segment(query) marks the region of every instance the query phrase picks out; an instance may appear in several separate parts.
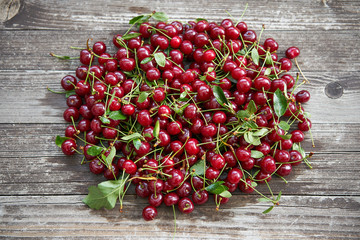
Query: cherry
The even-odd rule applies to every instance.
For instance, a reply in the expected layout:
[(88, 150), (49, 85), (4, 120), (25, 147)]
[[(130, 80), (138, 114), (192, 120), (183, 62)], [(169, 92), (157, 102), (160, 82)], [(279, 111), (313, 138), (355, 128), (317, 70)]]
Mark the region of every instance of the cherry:
[(185, 197), (181, 199), (180, 199), (178, 203), (178, 207), (179, 211), (185, 214), (187, 214), (191, 213), (194, 209), (194, 205), (193, 203), (189, 198)]
[(77, 121), (79, 118), (80, 114), (78, 109), (74, 107), (70, 107), (64, 111), (63, 116), (64, 120), (68, 122), (72, 122), (72, 120), (73, 118), (73, 121)]
[(72, 139), (68, 139), (64, 141), (61, 146), (62, 152), (66, 155), (71, 155), (75, 154), (76, 151), (75, 151), (77, 147), (76, 142)]
[(300, 50), (296, 47), (291, 47), (287, 49), (285, 53), (287, 58), (292, 59), (293, 59), (299, 56), (300, 52)]
[(250, 79), (246, 77), (247, 78), (242, 78), (238, 80), (236, 85), (237, 89), (240, 93), (246, 93), (250, 90), (251, 86), (252, 83)]
[(178, 121), (172, 121), (174, 122), (170, 122), (167, 127), (167, 132), (171, 135), (175, 135), (179, 134), (182, 130), (182, 124)]
[(235, 152), (236, 156), (237, 157), (239, 161), (246, 161), (244, 162), (248, 161), (251, 156), (251, 151), (247, 149), (241, 148), (237, 148)]
[(291, 139), (294, 143), (301, 142), (303, 141), (305, 136), (303, 132), (300, 130), (295, 130), (291, 132), (292, 137), (291, 138)]
[(163, 180), (159, 179), (155, 180), (151, 180), (148, 184), (148, 188), (151, 193), (159, 193), (163, 190), (164, 186), (164, 184)]
[(153, 193), (149, 196), (148, 201), (151, 206), (157, 207), (160, 206), (163, 201), (163, 194), (161, 193), (156, 193), (158, 194)]
[(126, 104), (122, 106), (121, 109), (122, 113), (126, 115), (131, 116), (133, 113), (134, 115), (135, 109), (136, 108), (132, 105), (130, 104)]
[(119, 61), (119, 66), (121, 70), (126, 71), (131, 71), (135, 69), (135, 60), (132, 58), (121, 58)]
[(272, 177), (271, 176), (269, 173), (266, 173), (262, 171), (260, 171), (256, 176), (256, 181), (257, 179), (259, 183), (265, 183), (265, 181), (268, 182), (270, 181)]
[(288, 153), (290, 154), (290, 159), (291, 165), (295, 166), (301, 164), (301, 162), (303, 158), (300, 152), (296, 150), (292, 150)]
[(150, 112), (147, 110), (141, 110), (138, 114), (137, 120), (139, 123), (141, 125), (145, 127), (150, 126), (153, 120), (152, 119), (150, 115)]
[(220, 170), (225, 166), (226, 162), (226, 161), (223, 156), (222, 156), (219, 154), (215, 154), (210, 160), (210, 162), (211, 166), (215, 169)]
[(305, 131), (309, 131), (312, 126), (312, 124), (310, 120), (311, 119), (306, 119), (303, 121), (298, 123), (298, 129), (304, 132)]
[(272, 38), (269, 38), (265, 40), (264, 43), (264, 47), (267, 51), (268, 49), (270, 53), (271, 51), (271, 53), (279, 49), (277, 48), (279, 47), (277, 42)]
[(69, 108), (70, 107), (80, 108), (82, 104), (82, 100), (80, 96), (76, 95), (71, 95), (67, 98), (66, 102)]
[(116, 179), (116, 178), (119, 174), (119, 170), (117, 166), (118, 165), (110, 164), (110, 168), (106, 168), (104, 172), (104, 177), (109, 180), (113, 180)]
[(207, 202), (209, 197), (209, 195), (207, 191), (205, 190), (199, 190), (195, 191), (192, 195), (192, 199), (195, 204), (200, 205), (201, 205)]
[(184, 180), (184, 176), (182, 172), (180, 170), (176, 169), (172, 170), (169, 174), (170, 176), (168, 180), (169, 184), (174, 187), (178, 187), (183, 181)]
[(292, 165), (290, 164), (282, 164), (276, 172), (279, 175), (283, 177), (287, 176), (291, 173), (292, 169)]
[(125, 171), (126, 173), (131, 174), (135, 174), (137, 170), (137, 166), (136, 165), (133, 161), (129, 160), (127, 160), (123, 162), (122, 167)]
[(264, 173), (270, 174), (274, 172), (276, 169), (276, 164), (274, 158), (273, 158), (270, 156), (265, 156), (260, 162), (261, 171)]
[(90, 171), (95, 174), (99, 174), (103, 173), (105, 169), (105, 165), (98, 159), (93, 159), (95, 160), (92, 160), (89, 164)]
[(247, 178), (246, 178), (245, 182), (241, 181), (239, 182), (239, 186), (238, 184), (240, 190), (245, 193), (251, 193), (255, 190), (254, 189), (252, 185), (252, 181), (253, 182), (251, 179)]
[(61, 83), (62, 88), (67, 91), (70, 91), (74, 89), (75, 88), (73, 87), (77, 85), (77, 81), (75, 77), (71, 75), (66, 75), (66, 76), (62, 78)]
[(149, 221), (153, 220), (154, 219), (155, 219), (158, 214), (157, 209), (153, 206), (150, 205), (146, 207), (143, 210), (142, 215), (144, 219), (144, 220)]
[(298, 92), (295, 97), (296, 97), (296, 101), (300, 103), (304, 103), (309, 101), (310, 97), (310, 93), (306, 90), (302, 90)]
[(222, 111), (216, 111), (213, 115), (212, 119), (214, 123), (218, 124), (219, 123), (225, 123), (227, 119), (226, 114)]
[(248, 30), (242, 33), (243, 40), (246, 42), (244, 43), (248, 42), (253, 43), (256, 41), (257, 37), (256, 33), (252, 30)]
[(215, 136), (217, 132), (217, 128), (215, 124), (211, 123), (208, 123), (210, 124), (201, 127), (200, 131), (202, 135), (202, 136), (207, 137), (211, 137)]
[(94, 43), (93, 48), (94, 54), (95, 52), (98, 56), (99, 55), (103, 54), (106, 50), (106, 44), (105, 46), (104, 42), (99, 41), (99, 42)]
[(220, 172), (219, 170), (212, 167), (210, 167), (206, 170), (205, 175), (205, 177), (210, 180), (216, 179), (219, 176)]
[(227, 179), (230, 183), (235, 184), (239, 183), (241, 178), (243, 177), (243, 173), (240, 169), (236, 168), (233, 168), (228, 172)]
[(180, 198), (189, 196), (192, 190), (192, 188), (191, 184), (187, 181), (185, 181), (177, 190), (176, 192)]
[(237, 163), (237, 161), (233, 153), (231, 152), (233, 151), (228, 151), (224, 153), (223, 156), (228, 167), (235, 167)]
[(198, 143), (199, 143), (197, 139), (191, 138), (186, 142), (185, 147), (185, 151), (187, 152), (188, 156), (194, 155), (199, 154), (197, 153), (201, 150), (200, 149), (198, 145)]
[(288, 162), (290, 159), (290, 155), (288, 151), (284, 150), (277, 150), (275, 154), (275, 160), (278, 162)]

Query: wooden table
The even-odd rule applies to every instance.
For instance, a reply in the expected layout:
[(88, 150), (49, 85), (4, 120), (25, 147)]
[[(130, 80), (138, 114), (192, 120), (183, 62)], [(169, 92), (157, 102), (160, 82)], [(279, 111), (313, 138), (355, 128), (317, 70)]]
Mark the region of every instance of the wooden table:
[[(50, 57), (49, 52), (77, 56), (78, 52), (70, 49), (70, 45), (84, 47), (87, 39), (102, 40), (109, 44), (114, 33), (124, 33), (130, 19), (140, 13), (148, 13), (154, 10), (167, 12), (172, 19), (191, 20), (199, 17), (217, 21), (227, 17), (226, 9), (236, 18), (240, 16), (246, 3), (238, 0), (220, 1), (131, 1), (42, 1), (0, 0), (0, 154), (0, 237), (5, 239), (31, 237), (89, 239), (159, 239), (172, 238), (174, 230), (172, 210), (165, 207), (159, 207), (159, 217), (151, 222), (142, 221), (141, 212), (147, 201), (130, 194), (126, 197), (124, 212), (120, 214), (117, 207), (112, 210), (91, 210), (81, 202), (87, 192), (87, 187), (101, 182), (102, 178), (89, 173), (88, 167), (80, 165), (80, 157), (65, 157), (54, 143), (55, 135), (62, 135), (66, 125), (61, 114), (66, 106), (64, 96), (50, 93), (45, 87), (60, 90), (60, 79), (67, 74), (73, 74), (79, 61), (62, 61)], [(315, 0), (269, 1), (250, 1), (244, 18), (249, 27), (259, 31), (263, 23), (267, 27), (262, 38), (272, 37), (279, 41), (281, 53), (293, 44), (301, 49), (301, 55), (298, 60), (310, 82), (306, 87), (311, 93), (311, 101), (305, 108), (312, 113), (313, 131), (316, 148), (312, 149), (309, 138), (305, 145), (305, 150), (316, 152), (311, 160), (313, 169), (309, 169), (303, 164), (296, 168), (286, 184), (279, 179), (273, 181), (274, 191), (283, 190), (283, 195), (280, 206), (267, 215), (261, 213), (269, 204), (257, 202), (258, 195), (237, 194), (216, 213), (214, 203), (208, 203), (198, 208), (190, 215), (183, 215), (177, 212), (177, 226), (175, 238), (182, 239), (354, 239), (360, 239), (360, 160), (359, 156), (360, 130), (360, 50), (360, 2), (356, 0), (342, 1)]]

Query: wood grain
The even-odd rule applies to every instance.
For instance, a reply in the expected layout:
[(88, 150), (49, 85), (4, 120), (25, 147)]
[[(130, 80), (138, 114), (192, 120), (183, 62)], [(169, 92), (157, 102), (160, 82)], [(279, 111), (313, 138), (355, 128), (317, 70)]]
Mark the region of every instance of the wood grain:
[[(30, 29), (75, 30), (90, 29), (101, 30), (125, 29), (130, 19), (140, 14), (148, 14), (154, 10), (166, 12), (172, 19), (186, 21), (198, 18), (206, 18), (210, 21), (218, 21), (229, 16), (225, 12), (229, 11), (236, 20), (241, 16), (246, 4), (249, 5), (244, 17), (251, 27), (256, 27), (260, 28), (263, 23), (268, 29), (281, 30), (292, 30), (296, 29), (305, 31), (312, 30), (359, 30), (359, 15), (360, 5), (359, 1), (353, 0), (330, 0), (317, 1), (307, 0), (283, 1), (238, 1), (234, 0), (224, 1), (170, 1), (165, 2), (159, 1), (152, 1), (150, 5), (147, 0), (129, 1), (116, 1), (104, 0), (100, 2), (89, 2), (85, 5), (75, 0), (67, 1), (65, 4), (56, 0), (40, 1), (30, 0), (32, 1), (22, 1), (21, 9), (18, 15), (3, 23), (2, 28), (11, 29)], [(67, 11), (58, 11), (65, 8)]]
[[(119, 204), (112, 210), (91, 210), (81, 201), (87, 193), (88, 186), (95, 185), (104, 180), (103, 176), (96, 176), (90, 173), (87, 165), (81, 165), (79, 156), (66, 157), (54, 143), (55, 135), (63, 135), (66, 124), (61, 116), (66, 106), (64, 96), (47, 92), (46, 85), (55, 90), (61, 90), (59, 82), (64, 75), (73, 73), (79, 64), (77, 60), (63, 61), (50, 57), (48, 53), (53, 52), (61, 55), (78, 56), (78, 50), (70, 50), (70, 46), (84, 47), (87, 38), (104, 41), (112, 54), (116, 51), (111, 42), (112, 35), (124, 32), (129, 26), (128, 22), (132, 17), (155, 10), (167, 12), (173, 20), (189, 21), (199, 17), (218, 22), (226, 16), (227, 10), (237, 19), (245, 9), (246, 1), (233, 0), (223, 1), (160, 1), (144, 0), (116, 1), (106, 0), (81, 2), (76, 0), (59, 1), (53, 0), (0, 0), (0, 205), (0, 239), (172, 239), (174, 230), (172, 209), (161, 205), (158, 218), (151, 222), (143, 222), (141, 212), (148, 200), (135, 197), (133, 186), (125, 198), (123, 214), (118, 212)], [(283, 194), (280, 205), (267, 215), (260, 213), (270, 206), (266, 203), (258, 203), (256, 194), (244, 195), (237, 190), (229, 202), (216, 212), (213, 200), (196, 208), (192, 214), (185, 215), (176, 210), (177, 225), (175, 239), (360, 239), (360, 160), (358, 156), (360, 151), (360, 79), (359, 75), (360, 1), (354, 0), (271, 0), (250, 1), (243, 20), (258, 33), (264, 23), (266, 28), (262, 36), (262, 41), (269, 37), (276, 39), (280, 46), (278, 53), (280, 58), (289, 46), (297, 46), (302, 50), (298, 61), (310, 83), (303, 87), (311, 92), (311, 101), (303, 107), (312, 114), (313, 132), (316, 148), (312, 149), (309, 134), (302, 147), (316, 153), (311, 159), (313, 169), (309, 169), (305, 164), (295, 167), (286, 184), (276, 177), (270, 182), (275, 195), (281, 190)], [(269, 195), (265, 185), (260, 185), (258, 189)]]
[[(358, 234), (352, 230), (360, 227), (359, 211), (360, 203), (360, 197), (329, 197), (307, 196), (284, 196), (280, 206), (274, 209), (272, 214), (264, 216), (260, 213), (269, 206), (265, 203), (256, 203), (255, 197), (234, 196), (228, 204), (221, 206), (220, 211), (216, 212), (214, 203), (209, 203), (197, 208), (192, 214), (186, 215), (180, 214), (176, 209), (177, 227), (175, 238), (180, 239), (194, 238), (199, 239), (237, 239), (241, 238), (248, 239), (311, 239), (316, 238), (325, 239), (358, 239)], [(118, 212), (118, 206), (112, 210), (105, 210), (95, 211), (89, 209), (81, 203), (82, 195), (69, 196), (29, 197), (24, 196), (16, 197), (0, 197), (0, 203), (2, 214), (2, 221), (0, 225), (0, 234), (6, 238), (17, 237), (23, 238), (27, 237), (66, 238), (86, 237), (88, 239), (129, 239), (137, 238), (156, 239), (169, 239), (173, 237), (173, 216), (172, 209), (168, 207), (159, 207), (159, 215), (157, 219), (149, 223), (139, 224), (142, 208), (147, 205), (145, 199), (135, 199), (131, 196), (125, 197), (123, 214)]]

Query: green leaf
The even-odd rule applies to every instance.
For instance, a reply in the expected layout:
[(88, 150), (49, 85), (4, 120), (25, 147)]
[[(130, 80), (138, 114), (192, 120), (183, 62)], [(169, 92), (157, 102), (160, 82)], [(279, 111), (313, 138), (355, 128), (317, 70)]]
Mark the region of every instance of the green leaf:
[(246, 110), (248, 111), (250, 115), (254, 114), (257, 110), (257, 108), (255, 102), (252, 100), (251, 100), (248, 105)]
[(279, 135), (282, 139), (286, 140), (291, 139), (292, 135), (290, 134), (286, 135)]
[(122, 140), (127, 141), (137, 139), (142, 137), (141, 134), (137, 133), (133, 133), (133, 134), (125, 136), (121, 138)]
[(274, 110), (276, 115), (280, 118), (286, 111), (288, 105), (287, 101), (285, 97), (280, 89), (277, 89), (274, 94), (273, 99)]
[(288, 131), (290, 129), (290, 125), (286, 122), (284, 121), (280, 121), (278, 125), (280, 128), (286, 131)]
[(227, 190), (226, 190), (219, 194), (220, 196), (225, 198), (229, 198), (233, 195)]
[(110, 120), (107, 118), (103, 116), (100, 116), (99, 119), (100, 119), (102, 123), (106, 124), (110, 124)]
[(266, 135), (269, 131), (270, 130), (266, 128), (262, 128), (253, 133), (253, 136), (257, 136), (262, 137)]
[(155, 12), (152, 16), (155, 20), (163, 22), (167, 22), (168, 20), (168, 15), (167, 17), (166, 13), (162, 12)]
[(245, 121), (242, 126), (242, 128), (249, 129), (257, 129), (258, 127), (258, 126), (255, 122), (251, 121)]
[(273, 60), (271, 56), (270, 52), (267, 52), (266, 56), (265, 61), (266, 64), (271, 65), (273, 64)]
[(135, 24), (141, 20), (144, 16), (145, 15), (141, 15), (137, 16), (133, 18), (129, 21), (129, 24), (132, 24), (130, 25)]
[(156, 62), (159, 66), (164, 67), (166, 63), (166, 59), (164, 54), (162, 52), (158, 52), (154, 54), (154, 57)]
[(227, 76), (228, 79), (233, 83), (237, 84), (237, 80), (236, 80), (230, 76)]
[(110, 111), (109, 117), (110, 119), (117, 120), (126, 120), (127, 118), (128, 117), (121, 112), (119, 111), (112, 111), (111, 113)]
[(217, 101), (221, 106), (225, 106), (225, 104), (228, 104), (228, 100), (225, 95), (222, 88), (220, 86), (215, 85), (212, 89), (213, 89), (213, 93)]
[(250, 116), (249, 112), (245, 110), (240, 110), (239, 112), (238, 110), (237, 116), (236, 114), (237, 118), (238, 118), (242, 119), (247, 118), (251, 117)]
[(109, 202), (107, 198), (100, 190), (100, 189), (95, 186), (90, 186), (88, 189), (89, 193), (82, 201), (89, 206), (89, 207), (97, 210), (101, 208), (111, 209), (115, 207), (115, 204), (114, 206)]
[(121, 37), (123, 38), (121, 39), (128, 40), (135, 38), (142, 35), (140, 34), (142, 33), (130, 33), (128, 34), (127, 34)]
[(223, 192), (228, 190), (228, 187), (227, 187), (223, 185), (221, 185), (225, 182), (224, 181), (220, 181), (216, 182), (206, 187), (205, 190), (207, 190), (209, 192), (213, 194), (221, 194)]
[(143, 103), (147, 98), (149, 94), (148, 92), (141, 92), (138, 98), (137, 102), (139, 103)]
[(279, 201), (281, 197), (282, 193), (281, 191), (280, 191), (276, 199), (276, 201)]
[(256, 65), (259, 65), (259, 57), (258, 50), (254, 47), (251, 52), (251, 57), (253, 61)]
[(254, 137), (252, 132), (246, 132), (244, 135), (244, 137), (245, 141), (251, 144), (256, 146), (261, 144), (260, 138), (255, 136)]
[(270, 200), (270, 202), (273, 200), (266, 198), (260, 198), (259, 197), (258, 202), (269, 202)]
[(266, 76), (271, 74), (271, 68), (267, 68), (264, 73), (265, 77)]
[(264, 156), (265, 155), (261, 152), (256, 150), (251, 150), (251, 157), (254, 158), (260, 158)]
[(245, 55), (247, 51), (246, 52), (245, 48), (241, 49), (238, 53), (242, 56), (244, 56)]
[(297, 151), (301, 154), (304, 159), (306, 156), (304, 149), (301, 147), (299, 143), (294, 143), (292, 147), (292, 149)]
[(87, 149), (87, 154), (93, 156), (98, 156), (104, 149), (103, 147), (95, 146), (91, 146), (91, 147)]
[(200, 176), (204, 175), (205, 171), (204, 167), (205, 163), (205, 160), (203, 159), (201, 160), (196, 162), (190, 169), (190, 174), (193, 176)]
[(153, 136), (157, 139), (159, 136), (160, 127), (160, 123), (158, 119), (157, 122), (156, 121), (155, 126), (153, 130)]
[(153, 59), (150, 57), (146, 57), (148, 58), (144, 58), (140, 63), (142, 64), (145, 64), (151, 61)]
[(110, 152), (108, 156), (106, 157), (105, 162), (108, 167), (110, 166), (113, 161), (114, 158), (116, 154), (116, 149), (113, 145), (110, 150)]
[(151, 138), (153, 136), (149, 133), (145, 133), (144, 136), (144, 137)]
[(134, 139), (133, 142), (134, 146), (138, 151), (140, 149), (141, 145), (142, 144), (140, 139)]
[(275, 206), (272, 206), (270, 207), (261, 213), (265, 214), (269, 213), (274, 207)]
[(67, 98), (72, 95), (73, 95), (77, 94), (75, 92), (75, 90), (69, 90), (71, 91), (66, 91), (66, 95), (65, 93), (66, 98)]
[(123, 194), (125, 181), (124, 179), (118, 179), (120, 180), (116, 180), (106, 181), (101, 183), (96, 187), (97, 186), (92, 186), (88, 187), (89, 193), (83, 200), (83, 202), (89, 206), (90, 208), (97, 209), (97, 210), (101, 208), (111, 209), (115, 207), (117, 199), (118, 199), (119, 195)]
[(62, 137), (58, 135), (59, 136), (56, 136), (55, 142), (57, 146), (61, 148), (62, 144), (63, 144), (63, 142), (69, 139), (72, 139), (67, 137)]
[(253, 187), (257, 187), (258, 184), (255, 182), (251, 182), (251, 186)]

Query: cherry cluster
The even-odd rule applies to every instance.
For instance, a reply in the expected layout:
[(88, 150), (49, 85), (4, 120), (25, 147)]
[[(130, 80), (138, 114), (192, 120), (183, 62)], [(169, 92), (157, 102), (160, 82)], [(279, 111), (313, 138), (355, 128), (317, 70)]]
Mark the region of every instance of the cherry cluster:
[[(194, 204), (199, 205), (206, 203), (212, 193), (217, 206), (226, 203), (237, 188), (244, 193), (251, 193), (256, 190), (257, 183), (268, 183), (275, 175), (281, 178), (290, 174), (294, 166), (308, 159), (300, 145), (304, 138), (304, 132), (310, 130), (311, 122), (302, 105), (310, 99), (308, 90), (294, 91), (298, 86), (299, 75), (295, 78), (287, 73), (300, 53), (298, 47), (291, 47), (286, 50), (285, 57), (278, 59), (278, 43), (271, 37), (262, 42), (254, 30), (248, 29), (246, 23), (225, 19), (219, 24), (201, 19), (185, 23), (160, 21), (156, 25), (148, 22), (153, 13), (134, 18), (130, 23), (138, 26), (137, 31), (130, 29), (124, 35), (116, 34), (112, 41), (117, 50), (114, 54), (110, 54), (105, 43), (100, 41), (80, 51), (80, 65), (76, 70), (76, 77), (68, 74), (60, 82), (67, 95), (66, 102), (68, 106), (63, 115), (65, 121), (72, 123), (65, 129), (65, 137), (58, 137), (57, 141), (64, 154), (71, 155), (77, 152), (84, 155), (82, 163), (86, 163), (93, 174), (103, 174), (106, 179), (117, 185), (119, 196), (125, 193), (130, 183), (135, 184), (136, 195), (148, 199), (149, 204), (143, 211), (144, 220), (153, 220), (157, 215), (157, 207), (163, 203), (167, 206), (177, 206), (182, 213), (191, 213), (194, 209)], [(92, 206), (89, 199), (86, 203), (91, 207), (99, 208), (103, 205)], [(269, 199), (275, 204), (280, 199)]]

